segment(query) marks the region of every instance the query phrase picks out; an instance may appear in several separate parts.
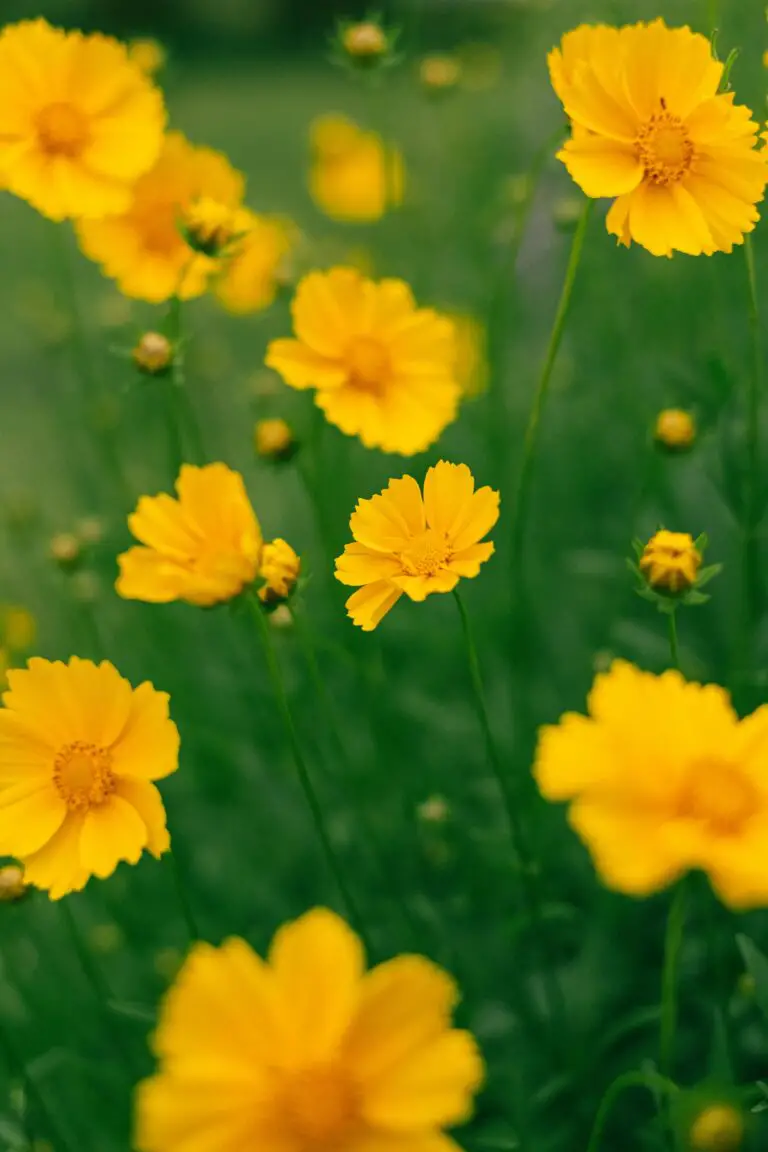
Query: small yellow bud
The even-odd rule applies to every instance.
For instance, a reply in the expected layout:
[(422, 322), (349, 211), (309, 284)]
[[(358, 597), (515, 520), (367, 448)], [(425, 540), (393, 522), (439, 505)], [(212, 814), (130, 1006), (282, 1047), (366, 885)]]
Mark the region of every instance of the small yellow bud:
[(182, 228), (185, 239), (191, 248), (197, 252), (210, 258), (219, 257), (236, 239), (241, 238), (247, 229), (242, 226), (244, 218), (242, 211), (231, 207), (210, 197), (204, 196), (194, 201), (185, 211), (182, 218)]
[(159, 376), (168, 372), (172, 366), (174, 357), (172, 344), (163, 334), (152, 331), (148, 331), (142, 335), (132, 352), (132, 357), (135, 365), (142, 372), (148, 375)]
[(6, 864), (0, 868), (0, 902), (13, 902), (22, 898), (28, 892), (28, 886), (24, 883), (24, 868), (15, 864)]
[(30, 648), (34, 642), (37, 628), (35, 618), (26, 608), (20, 606), (8, 605), (0, 616), (2, 622), (0, 629), (5, 644), (9, 650), (17, 652), (24, 651)]
[(448, 818), (450, 811), (447, 801), (442, 795), (433, 795), (417, 806), (417, 813), (420, 819), (427, 823), (444, 823)]
[(293, 627), (294, 619), (291, 610), (287, 604), (283, 603), (276, 606), (269, 616), (269, 621), (271, 626), (279, 630), (285, 630)]
[(672, 593), (678, 593), (694, 586), (702, 558), (690, 534), (661, 530), (654, 535), (646, 546), (640, 559), (639, 567), (652, 587), (662, 589)]
[(128, 51), (130, 59), (141, 71), (150, 76), (154, 75), (162, 70), (166, 62), (167, 56), (165, 49), (161, 43), (154, 38), (138, 38), (129, 42)]
[(271, 418), (258, 421), (254, 430), (254, 440), (256, 451), (262, 457), (277, 460), (283, 460), (291, 456), (295, 447), (295, 441), (290, 427), (286, 421), (280, 418)]
[(679, 409), (665, 409), (659, 413), (656, 421), (654, 433), (656, 440), (666, 448), (674, 450), (686, 449), (691, 446), (694, 441), (696, 433), (696, 427), (693, 417), (686, 411)]
[(49, 546), (49, 554), (52, 560), (63, 569), (70, 569), (76, 567), (82, 557), (81, 543), (77, 536), (72, 533), (61, 532), (55, 535), (52, 539)]
[(265, 582), (259, 590), (259, 597), (266, 605), (273, 605), (288, 598), (293, 590), (300, 572), (301, 563), (299, 557), (286, 541), (277, 538), (270, 543), (264, 545), (259, 575)]
[(350, 56), (361, 62), (372, 62), (381, 57), (387, 52), (389, 45), (388, 38), (381, 26), (371, 21), (365, 21), (347, 26), (341, 34), (341, 41), (344, 51)]
[(462, 71), (460, 61), (453, 56), (435, 54), (423, 58), (419, 66), (419, 77), (422, 84), (426, 89), (433, 91), (445, 91), (453, 88), (460, 82)]
[(710, 1105), (701, 1112), (692, 1125), (689, 1134), (689, 1147), (696, 1152), (736, 1152), (741, 1147), (745, 1133), (745, 1126), (743, 1116), (734, 1106), (724, 1103)]

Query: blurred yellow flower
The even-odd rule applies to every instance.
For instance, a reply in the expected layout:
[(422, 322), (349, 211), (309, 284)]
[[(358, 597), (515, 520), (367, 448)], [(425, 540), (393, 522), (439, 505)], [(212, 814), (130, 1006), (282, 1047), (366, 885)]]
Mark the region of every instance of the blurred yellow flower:
[(289, 271), (289, 258), (298, 240), (298, 231), (293, 223), (283, 218), (259, 215), (244, 208), (238, 219), (238, 227), (244, 233), (222, 265), (215, 287), (217, 297), (228, 311), (241, 315), (267, 308), (273, 303), (278, 290)]
[(765, 150), (757, 150), (759, 126), (746, 107), (735, 104), (733, 92), (718, 93), (724, 65), (713, 58), (711, 40), (686, 28), (670, 28), (661, 19), (620, 28), (583, 26), (568, 34), (549, 57), (551, 81), (573, 124), (573, 134), (557, 155), (588, 197), (615, 199), (607, 218), (607, 229), (628, 247), (633, 239), (657, 256), (671, 256), (675, 250), (694, 255), (730, 252), (754, 226), (759, 217), (755, 204), (762, 199), (768, 174)]
[(315, 400), (330, 422), (349, 435), (358, 435), (365, 446), (412, 456), (431, 445), (456, 415), (460, 387), (456, 381), (454, 332), (450, 321), (429, 309), (418, 309), (410, 289), (403, 281), (388, 279), (375, 283), (351, 268), (335, 268), (326, 273), (312, 272), (300, 282), (291, 308), (296, 338), (271, 341), (265, 360), (292, 388), (317, 388)]
[(270, 543), (266, 543), (263, 548), (259, 576), (265, 581), (258, 593), (261, 600), (270, 606), (288, 598), (292, 592), (300, 574), (301, 562), (297, 554), (285, 540), (277, 538)]
[(404, 168), (401, 152), (390, 146), (386, 146), (376, 133), (364, 131), (352, 121), (340, 115), (329, 114), (315, 121), (311, 129), (312, 162), (309, 181), (310, 193), (317, 206), (332, 219), (350, 222), (371, 222), (380, 219), (388, 209), (403, 202)]
[(176, 484), (177, 499), (165, 494), (142, 497), (128, 520), (130, 531), (144, 546), (133, 547), (118, 558), (120, 572), (115, 589), (124, 598), (159, 603), (182, 600), (198, 606), (208, 606), (234, 598), (257, 577), (262, 551), (262, 535), (240, 474), (220, 462), (201, 467), (183, 464)]
[(204, 293), (220, 264), (208, 256), (194, 252), (182, 235), (181, 224), (185, 214), (196, 201), (207, 198), (230, 210), (239, 207), (244, 193), (244, 177), (234, 169), (223, 155), (208, 148), (192, 146), (180, 132), (168, 133), (157, 165), (135, 185), (132, 202), (124, 214), (100, 221), (83, 221), (78, 224), (78, 236), (84, 253), (102, 266), (104, 274), (115, 279), (121, 291), (127, 296), (158, 303), (177, 295), (187, 300)]
[(534, 772), (540, 790), (547, 800), (570, 800), (569, 821), (589, 849), (600, 877), (609, 888), (641, 897), (666, 887), (691, 869), (706, 871), (721, 900), (735, 909), (768, 905), (768, 781), (764, 768), (768, 751), (768, 707), (764, 706), (740, 722), (725, 691), (718, 686), (689, 683), (675, 670), (656, 676), (617, 660), (608, 672), (597, 676), (588, 700), (589, 717), (567, 712), (558, 724), (541, 729)]
[(0, 123), (0, 178), (4, 186), (49, 218), (59, 221), (68, 218), (97, 218), (124, 211), (130, 203), (134, 182), (154, 164), (161, 147), (165, 116), (162, 94), (129, 59), (126, 48), (110, 37), (62, 31), (41, 18), (7, 26), (0, 35), (1, 102)]
[(455, 366), (456, 376), (463, 398), (471, 398), (477, 396), (487, 391), (489, 379), (489, 365), (487, 355), (487, 331), (482, 322), (470, 314), (446, 312), (454, 327), (456, 361)]
[(35, 618), (29, 610), (21, 606), (8, 604), (0, 607), (0, 637), (4, 645), (13, 652), (23, 652), (32, 646), (36, 637), (37, 627)]
[(452, 1012), (459, 998), (457, 986), (447, 973), (420, 955), (401, 955), (366, 972), (363, 949), (356, 935), (335, 913), (317, 908), (277, 931), (264, 962), (243, 939), (230, 938), (219, 947), (195, 943), (163, 1004), (152, 1042), (159, 1061), (158, 1073), (137, 1087), (135, 1137), (137, 1152), (184, 1152), (194, 1144), (196, 1152), (239, 1152), (246, 1148), (315, 1152), (458, 1152), (458, 1145), (440, 1131), (470, 1118), (473, 1098), (484, 1080), (484, 1062), (471, 1033), (452, 1028)]
[(691, 1126), (689, 1134), (689, 1145), (691, 1152), (737, 1152), (741, 1148), (745, 1135), (745, 1125), (742, 1113), (731, 1104), (719, 1103), (710, 1105), (700, 1112)]
[(148, 75), (154, 75), (162, 70), (166, 64), (167, 54), (163, 45), (157, 40), (153, 38), (135, 38), (128, 43), (128, 52), (130, 59), (140, 70)]
[(703, 558), (690, 534), (660, 530), (648, 542), (639, 561), (639, 567), (652, 587), (664, 589), (673, 593), (683, 591), (693, 586)]
[(291, 454), (295, 444), (292, 430), (286, 421), (280, 418), (272, 418), (258, 421), (254, 430), (254, 441), (256, 450), (259, 455), (266, 458), (281, 459)]
[(170, 845), (161, 796), (152, 782), (177, 770), (179, 735), (168, 713), (168, 696), (146, 682), (134, 690), (108, 661), (99, 665), (73, 656), (67, 664), (32, 658), (25, 670), (9, 670), (10, 691), (4, 693), (0, 719), (0, 853), (15, 857), (25, 866), (25, 880), (57, 899), (84, 886), (90, 876), (108, 877), (123, 859), (136, 864), (144, 848), (158, 858)]
[(419, 64), (419, 77), (422, 84), (427, 90), (436, 91), (444, 91), (455, 87), (460, 81), (462, 74), (462, 67), (461, 62), (457, 57), (446, 54), (433, 54), (424, 57)]
[(680, 409), (665, 409), (658, 414), (654, 431), (655, 439), (669, 449), (682, 449), (690, 447), (695, 440), (696, 428), (694, 420), (690, 413)]
[(461, 577), (477, 577), (481, 565), (494, 553), (492, 542), (481, 542), (497, 521), (499, 513), (499, 494), (487, 486), (475, 491), (473, 475), (467, 466), (441, 461), (426, 472), (423, 496), (416, 480), (407, 475), (392, 481), (380, 495), (359, 501), (349, 523), (354, 540), (336, 560), (336, 577), (341, 583), (359, 588), (346, 602), (349, 617), (365, 631), (372, 631), (404, 592), (413, 601), (422, 601), (431, 593), (452, 591)]
[(24, 868), (15, 864), (7, 864), (0, 867), (0, 902), (14, 902), (22, 898), (27, 892), (29, 886), (25, 883)]

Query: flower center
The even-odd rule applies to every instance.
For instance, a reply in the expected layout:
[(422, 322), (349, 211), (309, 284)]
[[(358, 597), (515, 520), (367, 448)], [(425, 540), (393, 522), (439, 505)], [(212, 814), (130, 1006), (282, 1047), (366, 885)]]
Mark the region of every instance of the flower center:
[(358, 389), (375, 393), (380, 393), (386, 382), (391, 369), (391, 364), (389, 354), (379, 341), (367, 336), (354, 337), (347, 349), (346, 358), (351, 384)]
[(636, 141), (637, 154), (645, 169), (645, 173), (652, 183), (663, 185), (675, 184), (682, 179), (690, 168), (694, 152), (694, 147), (681, 120), (677, 117), (673, 116), (665, 110), (653, 115), (650, 119), (639, 131)]
[(81, 112), (70, 104), (62, 102), (56, 102), (45, 107), (39, 112), (36, 122), (38, 137), (41, 146), (49, 155), (74, 157), (80, 154), (88, 142), (90, 136), (87, 120)]
[(409, 545), (398, 555), (406, 575), (418, 575), (433, 576), (444, 566), (450, 557), (450, 549), (445, 535), (430, 528), (414, 538)]
[(678, 816), (696, 820), (704, 824), (715, 834), (724, 836), (736, 834), (756, 809), (756, 799), (754, 791), (749, 782), (726, 762), (715, 758), (705, 758), (694, 765), (681, 793), (678, 803)]
[(312, 1066), (292, 1074), (283, 1087), (282, 1109), (301, 1149), (314, 1152), (327, 1149), (335, 1151), (353, 1129), (359, 1117), (359, 1104), (355, 1088), (345, 1071), (334, 1064)]
[(84, 811), (103, 803), (114, 791), (115, 781), (111, 768), (112, 760), (110, 752), (93, 744), (77, 741), (62, 747), (54, 761), (54, 783), (60, 795), (70, 809)]

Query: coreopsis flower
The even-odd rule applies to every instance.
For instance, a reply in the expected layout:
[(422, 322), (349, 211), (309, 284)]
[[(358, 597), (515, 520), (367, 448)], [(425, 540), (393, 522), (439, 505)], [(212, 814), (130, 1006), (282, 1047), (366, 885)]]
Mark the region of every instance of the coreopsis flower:
[(693, 444), (696, 434), (696, 424), (690, 413), (680, 409), (665, 409), (658, 414), (654, 429), (654, 435), (657, 442), (666, 448), (674, 451), (688, 448)]
[(390, 145), (386, 145), (376, 133), (365, 131), (349, 119), (332, 113), (320, 118), (312, 124), (311, 137), (312, 159), (309, 180), (310, 193), (318, 208), (334, 220), (350, 222), (372, 222), (381, 218), (386, 210), (402, 203), (404, 180), (404, 167), (401, 153)]
[(690, 1152), (737, 1152), (742, 1146), (746, 1133), (746, 1129), (743, 1112), (729, 1103), (713, 1103), (704, 1108), (694, 1120), (688, 1134), (688, 1145)]
[(336, 578), (344, 584), (358, 588), (346, 602), (349, 617), (365, 631), (373, 630), (404, 592), (413, 601), (422, 601), (431, 593), (452, 591), (461, 577), (477, 577), (481, 565), (494, 553), (492, 542), (481, 542), (497, 521), (499, 513), (499, 493), (486, 486), (476, 491), (469, 467), (441, 461), (426, 472), (423, 495), (416, 480), (408, 475), (392, 481), (380, 495), (359, 501), (349, 523), (354, 540), (336, 560)]
[(180, 132), (170, 132), (155, 167), (134, 185), (132, 201), (124, 213), (104, 220), (79, 222), (77, 230), (81, 248), (88, 257), (101, 265), (104, 274), (114, 279), (122, 292), (129, 297), (160, 303), (176, 295), (184, 300), (204, 294), (219, 266), (219, 261), (192, 249), (182, 234), (183, 215), (196, 203), (205, 197), (229, 210), (239, 207), (244, 193), (244, 177), (232, 167), (225, 156), (208, 148), (193, 146)]
[(180, 736), (168, 713), (168, 696), (146, 682), (135, 689), (106, 661), (99, 665), (73, 656), (67, 664), (32, 658), (25, 669), (8, 671), (10, 690), (3, 695), (4, 708), (0, 709), (0, 854), (12, 855), (24, 865), (26, 883), (48, 891), (52, 900), (82, 888), (91, 876), (108, 877), (122, 860), (136, 864), (144, 848), (158, 858), (170, 846), (163, 803), (153, 782), (177, 770)]
[(214, 259), (224, 253), (235, 241), (243, 236), (245, 231), (245, 215), (243, 210), (206, 195), (198, 198), (182, 210), (180, 222), (185, 239), (194, 252)]
[(223, 263), (215, 284), (216, 295), (225, 308), (233, 314), (242, 315), (268, 308), (273, 303), (279, 289), (290, 273), (290, 258), (298, 239), (298, 231), (291, 222), (283, 218), (256, 214), (247, 209), (242, 209), (237, 223), (243, 234)]
[(283, 539), (277, 538), (270, 543), (266, 543), (263, 548), (259, 575), (264, 582), (258, 592), (259, 597), (266, 605), (274, 605), (289, 598), (299, 577), (301, 566), (300, 558), (289, 544)]
[(255, 580), (259, 570), (263, 543), (260, 527), (247, 495), (242, 476), (221, 462), (200, 467), (183, 464), (176, 485), (177, 498), (164, 494), (141, 497), (135, 511), (127, 519), (132, 534), (142, 543), (118, 557), (120, 572), (115, 587), (122, 598), (161, 603), (182, 600), (198, 606), (209, 606), (232, 599)]
[(570, 801), (569, 822), (590, 850), (597, 870), (606, 887), (641, 897), (666, 887), (691, 869), (704, 870), (722, 901), (735, 909), (768, 905), (768, 783), (764, 769), (768, 748), (768, 706), (739, 721), (727, 692), (718, 686), (688, 683), (677, 670), (653, 676), (624, 661), (615, 661), (608, 672), (598, 675), (588, 699), (588, 716), (567, 712), (557, 724), (541, 729), (533, 774), (545, 799)]
[(484, 1075), (483, 1059), (471, 1034), (452, 1027), (452, 1012), (460, 995), (451, 976), (422, 956), (401, 955), (366, 972), (363, 945), (341, 918), (326, 909), (315, 909), (277, 931), (265, 961), (241, 938), (229, 938), (220, 947), (195, 943), (163, 1004), (152, 1043), (160, 1065), (155, 1075), (138, 1086), (135, 1108), (135, 1146), (139, 1152), (185, 1152), (194, 1145), (197, 1152), (239, 1152), (246, 1148), (317, 1152), (458, 1152), (458, 1147), (441, 1129), (467, 1121)]
[(271, 418), (258, 421), (254, 430), (254, 443), (257, 454), (267, 459), (284, 460), (292, 455), (296, 446), (296, 442), (290, 426), (286, 421), (280, 418)]
[(735, 104), (733, 92), (719, 92), (724, 65), (713, 58), (710, 40), (686, 27), (669, 28), (660, 20), (621, 27), (582, 26), (567, 34), (549, 57), (551, 81), (572, 123), (572, 135), (557, 155), (588, 197), (615, 199), (607, 218), (608, 231), (627, 247), (633, 239), (657, 256), (671, 256), (675, 250), (694, 255), (730, 252), (753, 229), (759, 217), (755, 206), (763, 197), (768, 171), (765, 153), (757, 148), (759, 127), (748, 108)]
[(167, 54), (163, 45), (157, 40), (153, 38), (135, 38), (128, 43), (129, 58), (140, 70), (148, 75), (153, 76), (164, 68), (167, 58)]
[(691, 535), (687, 533), (671, 532), (662, 528), (649, 540), (639, 560), (639, 569), (653, 588), (664, 590), (676, 594), (694, 586), (702, 561), (702, 556)]
[(369, 281), (353, 268), (335, 268), (328, 272), (312, 272), (301, 280), (291, 307), (296, 338), (271, 341), (265, 360), (292, 388), (316, 388), (315, 401), (330, 421), (348, 435), (358, 435), (365, 445), (408, 456), (424, 450), (437, 439), (445, 427), (455, 418), (460, 391), (455, 372), (455, 340), (451, 322), (430, 309), (417, 308), (409, 286), (400, 280)]
[(161, 93), (130, 59), (126, 48), (110, 37), (62, 31), (41, 18), (7, 26), (0, 35), (1, 114), (0, 119), (0, 174), (4, 186), (51, 219), (97, 218), (124, 211), (130, 203), (134, 183), (154, 165), (161, 148), (166, 115)]
[(149, 331), (142, 334), (133, 349), (131, 355), (133, 361), (138, 370), (144, 374), (152, 376), (161, 376), (167, 374), (173, 366), (174, 358), (174, 349), (170, 340), (162, 333)]

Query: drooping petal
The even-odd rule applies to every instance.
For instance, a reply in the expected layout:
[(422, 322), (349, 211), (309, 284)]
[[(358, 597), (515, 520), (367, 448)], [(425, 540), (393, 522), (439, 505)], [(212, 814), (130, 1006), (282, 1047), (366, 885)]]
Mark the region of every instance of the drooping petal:
[(347, 378), (347, 370), (339, 361), (320, 354), (298, 340), (285, 338), (273, 340), (268, 347), (264, 363), (279, 373), (287, 384), (296, 389), (316, 388), (331, 389), (342, 386)]
[(167, 694), (156, 690), (148, 681), (134, 689), (131, 704), (131, 708), (124, 727), (111, 748), (112, 756), (112, 769), (116, 775), (149, 780), (157, 780), (175, 771), (178, 766), (178, 757), (180, 740), (178, 730), (169, 715), (169, 698)]
[(104, 878), (112, 874), (119, 863), (124, 860), (133, 863), (137, 862), (148, 840), (148, 831), (146, 825), (132, 805), (115, 794), (103, 803), (89, 809), (85, 816), (80, 841), (80, 856), (83, 867), (96, 876)]
[(170, 838), (166, 824), (166, 813), (159, 791), (150, 781), (133, 777), (120, 776), (116, 779), (115, 794), (126, 801), (138, 814), (146, 826), (147, 836), (146, 849), (157, 858), (170, 849)]
[(395, 604), (402, 594), (401, 590), (393, 585), (390, 580), (381, 580), (358, 589), (346, 602), (347, 613), (355, 624), (361, 627), (363, 631), (372, 631)]
[(52, 838), (61, 826), (67, 813), (66, 804), (54, 788), (52, 781), (40, 783), (36, 780), (0, 790), (0, 855), (6, 856), (23, 857), (39, 850)]
[(90, 873), (82, 864), (80, 853), (80, 844), (84, 815), (80, 813), (69, 813), (54, 836), (38, 851), (24, 858), (25, 880), (34, 886), (47, 891), (51, 900), (57, 900), (71, 892), (81, 890), (89, 879)]

